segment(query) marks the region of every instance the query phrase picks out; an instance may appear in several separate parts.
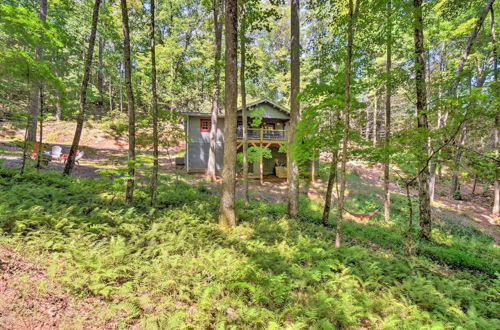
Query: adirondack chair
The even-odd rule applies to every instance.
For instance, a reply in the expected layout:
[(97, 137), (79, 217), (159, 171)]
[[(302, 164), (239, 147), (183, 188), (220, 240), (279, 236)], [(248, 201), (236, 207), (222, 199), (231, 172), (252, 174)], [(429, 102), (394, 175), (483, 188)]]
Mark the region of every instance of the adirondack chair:
[(59, 146), (53, 146), (51, 151), (50, 155), (53, 161), (54, 160), (60, 160), (61, 158), (62, 152), (62, 148)]
[(75, 163), (79, 165), (79, 161), (84, 155), (84, 151), (77, 150), (77, 152), (75, 158)]
[[(31, 154), (30, 158), (32, 159), (36, 159), (38, 154), (40, 150), (40, 147), (38, 143), (35, 143), (33, 146), (32, 151), (31, 149)], [(42, 147), (43, 149), (43, 146)]]

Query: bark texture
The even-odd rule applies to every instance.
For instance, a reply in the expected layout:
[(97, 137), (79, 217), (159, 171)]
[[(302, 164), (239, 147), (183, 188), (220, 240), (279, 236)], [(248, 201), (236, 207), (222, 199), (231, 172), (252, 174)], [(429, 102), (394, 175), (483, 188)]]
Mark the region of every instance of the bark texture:
[(98, 18), (101, 0), (95, 0), (93, 11), (91, 27), (91, 32), (89, 40), (89, 45), (85, 56), (84, 69), (84, 73), (82, 79), (79, 98), (79, 113), (77, 119), (77, 124), (72, 144), (68, 156), (64, 170), (64, 175), (70, 175), (74, 166), (75, 160), (75, 155), (78, 148), (83, 128), (85, 112), (87, 92), (90, 76), (91, 67), (95, 44)]
[(291, 84), (290, 107), (290, 124), (288, 138), (289, 148), (287, 155), (287, 174), (289, 186), (288, 189), (288, 210), (287, 212), (290, 217), (295, 217), (298, 215), (299, 199), (299, 172), (298, 165), (292, 154), (291, 149), (295, 142), (296, 128), (299, 119), (300, 105), (297, 97), (300, 89), (300, 22), (299, 17), (300, 5), (299, 0), (291, 0), (291, 42), (290, 46), (291, 58)]
[(128, 15), (127, 0), (121, 0), (120, 3), (122, 18), (124, 45), (123, 49), (124, 57), (125, 79), (126, 90), (128, 102), (127, 103), (129, 131), (128, 164), (128, 174), (129, 178), (127, 182), (126, 194), (125, 199), (127, 203), (132, 203), (133, 201), (135, 182), (135, 116), (134, 99), (131, 76), (131, 56), (130, 43), (129, 20)]
[[(417, 126), (420, 132), (425, 133), (428, 128), (428, 121), (426, 111), (427, 100), (426, 89), (426, 71), (425, 62), (424, 39), (423, 29), (422, 0), (414, 0), (414, 37), (416, 58), (415, 71), (416, 90), (417, 100)], [(431, 235), (431, 215), (429, 191), (429, 173), (428, 169), (420, 170), (418, 176), (419, 194), (420, 237), (424, 239), (430, 239)], [(422, 153), (428, 156), (428, 144), (423, 142), (423, 148)]]
[(225, 17), (226, 22), (225, 39), (225, 112), (224, 135), (224, 150), (222, 180), (222, 186), (220, 206), (219, 225), (224, 228), (232, 227), (236, 226), (237, 221), (235, 211), (235, 178), (236, 156), (237, 97), (237, 0), (226, 0)]
[(157, 196), (158, 176), (159, 166), (159, 148), (158, 125), (158, 105), (157, 82), (156, 57), (155, 21), (155, 0), (151, 0), (150, 9), (150, 22), (151, 64), (152, 104), (153, 137), (153, 165), (151, 181), (151, 205), (153, 206), (156, 204)]
[[(29, 113), (29, 121), (27, 133), (27, 141), (34, 142), (36, 141), (37, 126), (37, 122), (40, 111), (41, 104), (40, 99), (41, 88), (41, 83), (38, 79), (34, 79), (32, 83), (30, 95)], [(39, 18), (43, 21), (46, 21), (47, 13), (47, 0), (40, 0)], [(43, 54), (43, 46), (38, 46), (35, 51), (35, 56), (37, 60), (42, 60)]]
[(207, 178), (211, 181), (216, 181), (216, 155), (217, 133), (217, 122), (219, 111), (220, 80), (222, 47), (222, 31), (223, 27), (222, 20), (219, 13), (222, 11), (222, 0), (214, 0), (213, 14), (215, 34), (215, 46), (214, 69), (214, 85), (212, 95), (211, 124), (209, 154), (207, 172)]
[(332, 200), (332, 195), (333, 189), (337, 174), (338, 156), (338, 151), (334, 151), (332, 154), (332, 158), (330, 166), (330, 170), (329, 175), (325, 197), (325, 202), (323, 211), (322, 220), (323, 224), (327, 225), (329, 219)]

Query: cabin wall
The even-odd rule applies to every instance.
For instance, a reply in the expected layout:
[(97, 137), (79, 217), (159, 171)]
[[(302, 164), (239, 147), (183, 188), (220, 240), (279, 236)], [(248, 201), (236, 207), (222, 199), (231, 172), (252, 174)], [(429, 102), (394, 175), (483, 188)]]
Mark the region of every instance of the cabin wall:
[[(200, 119), (209, 119), (209, 117), (189, 117), (185, 123), (185, 130), (187, 133), (186, 166), (187, 172), (202, 172), (206, 170), (208, 166), (208, 162), (210, 143), (210, 132), (200, 132)], [(223, 160), (224, 138), (223, 136), (224, 118), (218, 118), (217, 129), (216, 152), (216, 171), (222, 171)]]

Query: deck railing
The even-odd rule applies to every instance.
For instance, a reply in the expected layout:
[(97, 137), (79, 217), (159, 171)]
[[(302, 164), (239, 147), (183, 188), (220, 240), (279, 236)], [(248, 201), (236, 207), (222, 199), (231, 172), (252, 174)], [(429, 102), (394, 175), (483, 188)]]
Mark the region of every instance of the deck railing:
[[(247, 128), (248, 136), (248, 140), (273, 140), (280, 141), (287, 140), (287, 130), (279, 130), (264, 128)], [(237, 138), (242, 139), (243, 137), (243, 128), (238, 126), (237, 131)]]

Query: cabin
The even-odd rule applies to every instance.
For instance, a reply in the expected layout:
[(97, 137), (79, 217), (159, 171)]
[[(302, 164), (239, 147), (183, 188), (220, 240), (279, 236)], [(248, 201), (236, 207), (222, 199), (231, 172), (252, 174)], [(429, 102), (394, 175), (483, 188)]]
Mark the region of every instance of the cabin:
[[(286, 177), (286, 151), (280, 151), (280, 147), (287, 141), (290, 116), (289, 110), (278, 104), (266, 99), (247, 104), (248, 124), (248, 146), (261, 146), (270, 149), (272, 158), (264, 158), (249, 164), (249, 177), (256, 177), (274, 175), (281, 177)], [(189, 173), (204, 172), (207, 170), (210, 141), (211, 122), (210, 113), (192, 112), (182, 112), (185, 116), (184, 127), (186, 138), (185, 168)], [(216, 146), (216, 170), (221, 172), (223, 164), (224, 134), (224, 114), (218, 115)], [(238, 111), (237, 138), (237, 152), (241, 154), (243, 141), (242, 111), (240, 107)], [(260, 126), (252, 126), (253, 121), (252, 112), (260, 118)]]

